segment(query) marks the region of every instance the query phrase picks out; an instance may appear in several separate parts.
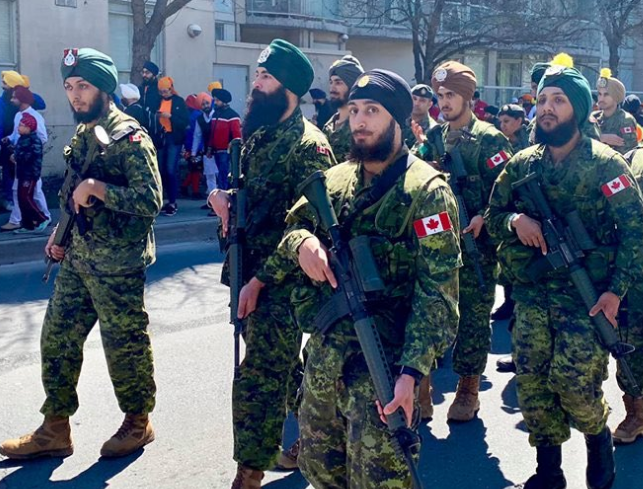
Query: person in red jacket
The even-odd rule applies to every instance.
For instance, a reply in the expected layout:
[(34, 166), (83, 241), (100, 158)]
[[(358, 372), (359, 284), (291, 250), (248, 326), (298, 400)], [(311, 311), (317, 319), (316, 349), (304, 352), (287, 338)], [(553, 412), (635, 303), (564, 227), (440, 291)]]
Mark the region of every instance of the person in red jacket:
[(210, 124), (210, 133), (206, 151), (211, 150), (214, 155), (218, 170), (218, 188), (225, 190), (229, 189), (228, 180), (230, 157), (227, 151), (230, 140), (237, 138), (241, 138), (241, 129), (240, 116), (234, 110), (229, 107), (232, 97), (229, 91), (221, 88), (216, 88), (212, 90), (213, 99), (215, 106), (215, 114)]

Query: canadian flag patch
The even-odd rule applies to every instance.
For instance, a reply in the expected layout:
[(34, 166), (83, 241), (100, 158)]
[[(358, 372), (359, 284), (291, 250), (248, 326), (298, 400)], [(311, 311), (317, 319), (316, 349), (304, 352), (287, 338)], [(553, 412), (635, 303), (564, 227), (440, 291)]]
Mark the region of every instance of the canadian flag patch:
[(602, 191), (606, 197), (610, 197), (614, 195), (631, 186), (631, 182), (627, 176), (624, 174), (608, 182), (601, 187)]
[(447, 211), (414, 221), (413, 226), (418, 238), (422, 238), (452, 229), (451, 220)]
[(328, 148), (317, 146), (317, 153), (323, 154), (327, 156), (329, 156), (330, 153)]
[(142, 140), (142, 135), (139, 133), (135, 134), (133, 134), (129, 136), (130, 143), (131, 142), (141, 142)]
[(634, 128), (630, 126), (626, 126), (621, 129), (622, 134), (634, 134)]
[(509, 155), (504, 151), (500, 151), (500, 152), (491, 157), (487, 159), (487, 165), (491, 170), (499, 165), (504, 163), (509, 160)]

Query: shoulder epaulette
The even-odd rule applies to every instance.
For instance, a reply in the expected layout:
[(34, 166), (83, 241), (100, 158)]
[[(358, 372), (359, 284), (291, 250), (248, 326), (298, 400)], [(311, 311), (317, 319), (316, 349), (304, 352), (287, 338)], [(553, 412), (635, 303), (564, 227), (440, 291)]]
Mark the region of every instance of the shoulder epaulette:
[(128, 125), (127, 127), (119, 131), (116, 131), (111, 134), (111, 138), (113, 142), (118, 142), (122, 140), (126, 137), (138, 131), (139, 127), (132, 125)]

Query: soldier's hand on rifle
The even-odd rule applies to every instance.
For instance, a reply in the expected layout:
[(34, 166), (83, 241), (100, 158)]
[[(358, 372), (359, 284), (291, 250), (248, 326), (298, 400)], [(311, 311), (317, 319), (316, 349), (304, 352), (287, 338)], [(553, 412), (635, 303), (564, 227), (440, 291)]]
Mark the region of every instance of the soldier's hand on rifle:
[(252, 313), (256, 308), (259, 295), (261, 290), (266, 285), (255, 277), (253, 277), (247, 284), (243, 286), (240, 292), (237, 316), (239, 319), (243, 319)]
[(518, 237), (523, 245), (528, 246), (539, 247), (545, 256), (547, 253), (547, 245), (543, 235), (540, 222), (537, 221), (523, 214), (519, 214), (514, 217), (511, 223), (512, 227), (515, 228)]
[(49, 237), (47, 243), (45, 247), (45, 256), (52, 258), (56, 261), (59, 262), (63, 260), (65, 255), (65, 251), (63, 247), (54, 244), (55, 233), (55, 229)]
[(401, 374), (398, 378), (395, 384), (393, 400), (382, 409), (380, 402), (376, 401), (378, 412), (382, 421), (386, 424), (386, 416), (394, 413), (401, 406), (404, 412), (407, 424), (410, 428), (413, 417), (413, 411), (415, 380), (412, 376), (405, 374)]
[(72, 197), (74, 204), (74, 208), (76, 213), (80, 212), (80, 207), (91, 207), (95, 202), (95, 198), (104, 201), (105, 197), (105, 185), (103, 182), (90, 178), (89, 178), (84, 180), (77, 186), (72, 195)]
[(619, 136), (615, 134), (602, 134), (600, 137), (600, 141), (610, 146), (615, 146), (619, 147), (625, 145), (625, 140)]
[(593, 317), (597, 314), (602, 311), (610, 323), (614, 328), (618, 328), (616, 317), (620, 304), (620, 298), (612, 292), (606, 291), (601, 295), (596, 303), (589, 312), (589, 315)]
[(303, 241), (298, 250), (299, 262), (300, 266), (307, 276), (316, 281), (320, 282), (324, 282), (328, 281), (333, 288), (337, 288), (337, 281), (329, 264), (328, 254), (326, 249), (317, 237), (313, 236)]
[(228, 233), (230, 212), (230, 198), (227, 192), (219, 189), (217, 189), (210, 193), (208, 199), (208, 203), (213, 210), (221, 220), (222, 226), (222, 233), (223, 237), (226, 237)]
[(466, 228), (462, 230), (462, 233), (473, 233), (474, 239), (477, 239), (484, 225), (484, 219), (481, 215), (476, 215), (470, 220), (470, 224)]

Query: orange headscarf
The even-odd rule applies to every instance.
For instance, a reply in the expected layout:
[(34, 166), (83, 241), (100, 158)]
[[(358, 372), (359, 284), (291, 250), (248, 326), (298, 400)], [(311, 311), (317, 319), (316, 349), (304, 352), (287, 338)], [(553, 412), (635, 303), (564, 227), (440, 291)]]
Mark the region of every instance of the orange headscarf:
[(212, 103), (212, 96), (206, 92), (202, 92), (197, 95), (196, 100), (198, 105), (199, 110), (201, 110), (203, 103), (204, 100), (209, 100), (210, 103)]

